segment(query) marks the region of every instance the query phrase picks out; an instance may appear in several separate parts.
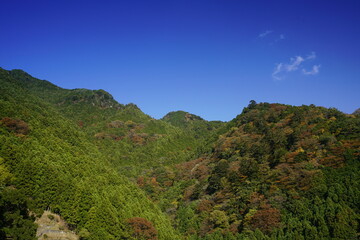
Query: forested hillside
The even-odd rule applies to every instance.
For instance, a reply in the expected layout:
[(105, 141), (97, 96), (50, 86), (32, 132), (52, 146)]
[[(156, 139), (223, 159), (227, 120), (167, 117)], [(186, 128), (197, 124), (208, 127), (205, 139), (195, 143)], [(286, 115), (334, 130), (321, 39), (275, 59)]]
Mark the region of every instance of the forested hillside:
[(185, 129), (166, 121), (156, 120), (145, 114), (134, 104), (123, 105), (116, 102), (110, 94), (103, 90), (98, 90), (76, 89), (71, 90), (60, 88), (46, 81), (34, 78), (28, 74), (21, 70), (13, 70), (9, 72), (12, 77), (28, 91), (33, 94), (48, 102), (66, 118), (70, 120), (80, 128), (86, 135), (89, 141), (93, 142), (119, 172), (128, 176), (132, 177), (136, 176), (146, 169), (182, 162), (190, 159), (200, 152), (206, 137), (212, 134), (214, 130), (221, 127), (225, 124), (221, 122), (210, 122), (203, 120), (196, 122), (195, 127), (191, 128), (191, 134)]
[(47, 209), (65, 220), (70, 228), (82, 239), (245, 239), (355, 239), (359, 237), (360, 201), (360, 114), (345, 114), (333, 108), (328, 109), (311, 105), (298, 107), (280, 104), (258, 103), (251, 101), (241, 114), (229, 122), (207, 121), (196, 115), (182, 111), (171, 112), (159, 120), (146, 115), (134, 104), (120, 104), (105, 90), (63, 89), (47, 81), (37, 79), (20, 70), (0, 71), (0, 239), (35, 239), (36, 221)]
[[(117, 173), (108, 159), (94, 144), (80, 127), (62, 115), (60, 111), (49, 103), (35, 95), (32, 90), (26, 87), (27, 83), (21, 82), (13, 78), (8, 71), (0, 70), (0, 152), (1, 190), (0, 235), (2, 239), (9, 235), (15, 239), (34, 239), (36, 227), (33, 223), (35, 215), (41, 215), (44, 209), (49, 209), (65, 218), (68, 224), (82, 237), (86, 239), (102, 239), (137, 238), (142, 235), (160, 239), (179, 239), (178, 235), (171, 225), (169, 219), (161, 212), (159, 208), (146, 197), (147, 196), (125, 177)], [(46, 83), (51, 91), (55, 89), (53, 85)]]
[(360, 179), (360, 120), (358, 116), (344, 114), (335, 109), (310, 106), (297, 107), (279, 104), (257, 103), (252, 101), (243, 112), (228, 124), (228, 131), (219, 136), (212, 148), (212, 152), (193, 160), (179, 164), (166, 172), (155, 172), (139, 178), (138, 183), (173, 219), (174, 223), (181, 233), (191, 239), (341, 239), (356, 239), (359, 233)]

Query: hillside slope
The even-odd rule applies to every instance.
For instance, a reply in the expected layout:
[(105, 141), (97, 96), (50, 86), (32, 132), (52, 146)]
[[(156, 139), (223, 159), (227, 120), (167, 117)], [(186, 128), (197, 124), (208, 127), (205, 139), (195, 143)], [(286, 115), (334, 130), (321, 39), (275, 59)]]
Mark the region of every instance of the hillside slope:
[[(85, 132), (88, 139), (93, 142), (119, 172), (130, 177), (136, 176), (144, 171), (144, 169), (153, 168), (182, 162), (191, 159), (199, 153), (205, 138), (212, 132), (208, 128), (209, 123), (203, 120), (201, 127), (195, 131), (191, 131), (171, 124), (165, 121), (154, 119), (144, 113), (134, 104), (123, 105), (114, 100), (110, 94), (103, 90), (71, 89), (73, 90), (64, 89), (56, 86), (47, 81), (36, 79), (25, 72), (21, 70), (13, 70), (8, 72), (25, 90), (31, 94), (39, 97), (49, 103), (62, 114), (62, 116), (70, 120), (77, 125), (81, 131)], [(222, 123), (211, 123), (215, 128)]]
[(360, 199), (360, 117), (344, 114), (336, 110), (312, 106), (304, 106), (296, 107), (287, 105), (252, 102), (242, 113), (228, 124), (232, 127), (218, 138), (212, 148), (212, 152), (191, 161), (180, 164), (166, 172), (155, 172), (147, 176), (140, 177), (138, 183), (173, 219), (178, 229), (193, 239), (345, 239), (354, 239), (359, 235)]
[(162, 120), (169, 123), (174, 126), (178, 127), (185, 130), (189, 133), (192, 133), (197, 139), (206, 138), (218, 129), (224, 126), (225, 124), (224, 122), (218, 121), (207, 121), (196, 115), (183, 111), (175, 111), (167, 114), (162, 118)]
[[(28, 217), (27, 209), (41, 216), (43, 209), (51, 209), (55, 212), (60, 214), (79, 235), (88, 239), (109, 239), (130, 238), (139, 234), (150, 234), (146, 231), (138, 233), (137, 226), (151, 226), (152, 236), (156, 236), (160, 239), (179, 239), (166, 216), (162, 214), (159, 208), (146, 198), (144, 193), (128, 180), (117, 173), (104, 155), (78, 126), (72, 121), (63, 116), (61, 112), (50, 103), (33, 94), (32, 90), (25, 86), (23, 82), (13, 78), (8, 71), (0, 70), (0, 142), (1, 170), (11, 176), (1, 180), (0, 198), (1, 210), (0, 220), (3, 224), (0, 230), (1, 235), (14, 236), (18, 234), (17, 239), (29, 239), (34, 227), (29, 228), (19, 225), (20, 218), (24, 223)], [(20, 209), (18, 204), (14, 206), (15, 200), (27, 206)], [(137, 219), (138, 225), (134, 225), (134, 218)], [(50, 92), (55, 87), (50, 84)], [(23, 234), (25, 230), (21, 228), (26, 228), (27, 234)], [(31, 225), (29, 220), (27, 224)]]
[(359, 236), (360, 204), (360, 116), (356, 114), (345, 114), (333, 108), (262, 103), (251, 101), (241, 114), (229, 122), (209, 122), (196, 115), (182, 111), (170, 112), (159, 121), (145, 114), (134, 104), (120, 104), (105, 90), (63, 89), (47, 81), (37, 79), (20, 70), (0, 71), (0, 238), (34, 239), (36, 230), (34, 220), (48, 210), (62, 217), (81, 239), (187, 239), (191, 240), (284, 239), (355, 239)]

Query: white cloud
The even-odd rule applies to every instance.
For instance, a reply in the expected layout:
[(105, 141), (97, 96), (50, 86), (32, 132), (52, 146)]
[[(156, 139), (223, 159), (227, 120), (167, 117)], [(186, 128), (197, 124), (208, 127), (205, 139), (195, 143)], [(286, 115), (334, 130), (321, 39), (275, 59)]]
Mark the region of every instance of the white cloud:
[(283, 64), (281, 63), (277, 64), (276, 65), (276, 66), (273, 72), (272, 77), (276, 80), (281, 80), (282, 78), (278, 76), (279, 73), (283, 71)]
[[(290, 62), (288, 63), (277, 63), (273, 71), (272, 76), (274, 80), (281, 80), (285, 77), (285, 73), (297, 71), (302, 66), (304, 62), (315, 59), (317, 57), (316, 56), (315, 52), (313, 52), (305, 58), (301, 56), (297, 56), (293, 58), (290, 58)], [(319, 73), (319, 71), (320, 65), (313, 65), (313, 66), (311, 71), (306, 71), (303, 67), (302, 70), (303, 74), (306, 75), (315, 75)]]
[(319, 73), (320, 65), (314, 65), (311, 71), (307, 71), (304, 69), (302, 69), (303, 74), (308, 75), (315, 75)]
[(259, 34), (258, 36), (259, 38), (263, 38), (272, 33), (274, 31), (270, 30), (266, 30), (265, 32)]
[(296, 56), (295, 58), (291, 58), (290, 64), (285, 64), (285, 69), (287, 72), (291, 72), (297, 70), (298, 68), (301, 64), (301, 63), (305, 61), (305, 59), (300, 56)]

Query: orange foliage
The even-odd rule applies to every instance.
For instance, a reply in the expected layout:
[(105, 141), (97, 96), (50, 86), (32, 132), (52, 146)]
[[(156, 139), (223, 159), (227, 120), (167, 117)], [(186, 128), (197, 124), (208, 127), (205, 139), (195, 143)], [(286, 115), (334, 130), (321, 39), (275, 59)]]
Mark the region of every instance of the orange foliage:
[(150, 181), (150, 184), (153, 186), (158, 186), (159, 184), (156, 179), (156, 177), (152, 177)]
[(208, 166), (202, 164), (202, 165), (197, 164), (191, 171), (191, 175), (195, 178), (200, 180), (204, 180), (210, 173), (210, 170)]
[(280, 212), (278, 209), (269, 207), (269, 208), (262, 209), (257, 211), (251, 219), (250, 224), (252, 229), (254, 230), (257, 228), (261, 230), (261, 231), (265, 233), (269, 233), (273, 230), (272, 229), (276, 228), (280, 226), (281, 216)]
[(137, 179), (137, 185), (141, 187), (143, 187), (145, 184), (145, 178), (143, 176), (139, 176)]
[(274, 103), (271, 103), (270, 106), (270, 108), (277, 112), (279, 112), (283, 111), (287, 109), (287, 106)]
[(295, 157), (300, 153), (298, 152), (288, 152), (285, 156), (286, 162), (294, 162)]
[(13, 131), (18, 135), (20, 136), (23, 135), (27, 135), (30, 131), (29, 127), (27, 123), (21, 120), (17, 119), (13, 119), (8, 117), (4, 117), (4, 118), (0, 120), (0, 124), (4, 125), (8, 130)]
[(197, 209), (198, 212), (210, 212), (212, 210), (213, 206), (214, 203), (212, 201), (204, 199), (205, 200), (203, 200), (198, 204)]
[(108, 127), (111, 128), (119, 128), (124, 127), (124, 122), (123, 122), (119, 120), (114, 120), (116, 121), (113, 121), (107, 124)]
[[(205, 166), (206, 166), (207, 160), (204, 158), (199, 158), (194, 160), (186, 162), (176, 165), (176, 167), (179, 171), (179, 177), (182, 179), (190, 179), (194, 177), (193, 173), (196, 169), (196, 167), (200, 165), (200, 163)], [(200, 171), (202, 171), (201, 169)], [(194, 174), (196, 174), (195, 172)]]
[(342, 145), (333, 146), (330, 148), (328, 154), (320, 160), (320, 164), (324, 165), (328, 167), (338, 168), (344, 166), (345, 162), (344, 154), (348, 149), (352, 149), (353, 151), (352, 155), (356, 157), (360, 156), (360, 141), (358, 140), (349, 140), (345, 141), (342, 141)]
[(146, 139), (142, 136), (138, 134), (130, 134), (129, 137), (132, 142), (139, 145), (144, 145), (146, 141)]
[(324, 157), (319, 161), (320, 163), (321, 164), (328, 167), (337, 168), (344, 166), (345, 159), (341, 156), (330, 155), (325, 157)]
[(134, 217), (127, 220), (127, 222), (132, 230), (132, 236), (137, 239), (151, 240), (155, 240), (158, 239), (157, 235), (158, 233), (156, 229), (151, 222), (143, 218), (138, 217)]

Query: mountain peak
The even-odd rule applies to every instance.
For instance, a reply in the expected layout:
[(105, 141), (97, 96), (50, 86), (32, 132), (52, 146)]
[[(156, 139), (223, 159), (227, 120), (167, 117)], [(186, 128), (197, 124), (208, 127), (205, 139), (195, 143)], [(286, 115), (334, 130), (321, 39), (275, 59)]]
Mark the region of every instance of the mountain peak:
[(123, 108), (123, 105), (118, 103), (113, 97), (111, 94), (106, 91), (101, 89), (97, 90), (91, 90), (80, 88), (76, 89), (70, 90), (70, 92), (63, 102), (60, 104), (69, 103), (79, 103), (83, 102), (92, 104), (93, 106), (97, 106), (101, 108), (112, 108), (119, 109)]
[(199, 116), (192, 114), (191, 113), (180, 110), (177, 111), (173, 111), (166, 114), (162, 119), (166, 121), (172, 122), (173, 121), (183, 121), (187, 122), (200, 120), (198, 121), (207, 121), (205, 120)]

